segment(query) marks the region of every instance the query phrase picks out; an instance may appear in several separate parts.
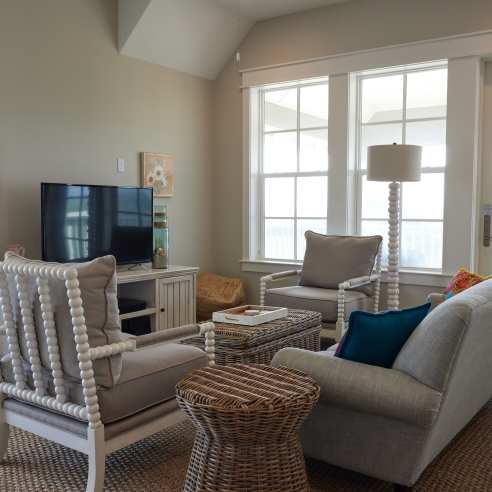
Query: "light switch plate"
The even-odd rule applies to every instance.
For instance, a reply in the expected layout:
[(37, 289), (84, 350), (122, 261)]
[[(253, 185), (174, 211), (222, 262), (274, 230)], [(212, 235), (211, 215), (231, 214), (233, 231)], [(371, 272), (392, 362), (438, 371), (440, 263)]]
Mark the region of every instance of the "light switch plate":
[(482, 206), (482, 210), (483, 214), (488, 215), (492, 215), (492, 204), (483, 204)]
[(118, 158), (117, 161), (117, 172), (121, 173), (125, 172), (125, 160), (122, 158)]
[(483, 216), (483, 247), (490, 247), (491, 243), (491, 222), (492, 208), (492, 204), (485, 204), (482, 206)]

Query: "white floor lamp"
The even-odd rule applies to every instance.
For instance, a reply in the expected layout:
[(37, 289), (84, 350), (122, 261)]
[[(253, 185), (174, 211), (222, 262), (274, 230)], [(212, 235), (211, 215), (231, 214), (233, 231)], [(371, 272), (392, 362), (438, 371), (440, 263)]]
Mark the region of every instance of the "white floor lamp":
[(399, 308), (399, 269), (400, 239), (400, 183), (410, 181), (420, 181), (421, 175), (421, 163), (422, 147), (415, 145), (377, 145), (368, 147), (367, 176), (367, 181), (378, 181), (389, 182), (389, 222), (388, 255), (388, 297), (387, 306), (389, 310), (395, 310)]

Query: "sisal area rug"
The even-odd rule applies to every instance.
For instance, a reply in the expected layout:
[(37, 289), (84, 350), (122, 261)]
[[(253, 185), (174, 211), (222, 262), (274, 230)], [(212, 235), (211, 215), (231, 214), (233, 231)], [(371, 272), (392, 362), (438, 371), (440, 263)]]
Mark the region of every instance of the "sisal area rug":
[[(182, 423), (109, 456), (106, 461), (106, 471), (105, 490), (118, 492), (149, 491), (180, 492), (185, 477), (187, 464), (193, 440), (193, 430), (190, 423)], [(24, 432), (14, 430), (11, 434), (8, 453), (4, 462), (0, 466), (0, 492), (84, 491), (87, 473), (86, 457), (79, 453)], [(492, 403), (489, 403), (453, 441), (426, 471), (414, 489), (420, 492), (488, 492), (492, 490)], [(388, 492), (392, 490), (389, 484), (319, 462), (308, 460), (307, 467), (313, 492), (327, 491), (340, 492), (373, 491)]]

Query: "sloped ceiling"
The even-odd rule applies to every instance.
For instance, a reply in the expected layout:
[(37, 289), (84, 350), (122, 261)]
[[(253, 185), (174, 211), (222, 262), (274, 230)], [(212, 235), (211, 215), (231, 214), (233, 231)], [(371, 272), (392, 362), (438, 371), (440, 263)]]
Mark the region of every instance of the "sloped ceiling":
[(255, 22), (348, 0), (119, 0), (119, 48), (121, 53), (181, 71), (214, 80)]
[(341, 3), (348, 0), (216, 0), (217, 3), (224, 7), (236, 12), (241, 12), (241, 14), (259, 21), (320, 7), (336, 3)]

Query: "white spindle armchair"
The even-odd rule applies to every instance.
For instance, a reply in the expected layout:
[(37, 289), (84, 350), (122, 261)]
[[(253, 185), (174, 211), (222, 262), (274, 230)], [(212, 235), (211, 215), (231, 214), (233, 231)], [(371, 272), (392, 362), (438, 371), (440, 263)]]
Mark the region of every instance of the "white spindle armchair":
[[(381, 236), (328, 236), (306, 231), (306, 252), (302, 269), (289, 270), (264, 276), (260, 279), (260, 305), (280, 306), (295, 309), (305, 309), (321, 312), (323, 317), (324, 333), (337, 341), (341, 339), (347, 327), (347, 320), (351, 311), (358, 309), (379, 311), (381, 264)], [(276, 288), (267, 288), (270, 283), (287, 279), (291, 277), (300, 277), (299, 285)]]
[[(124, 338), (121, 332), (117, 308), (114, 257), (104, 257), (85, 264), (63, 265), (31, 261), (7, 252), (5, 261), (0, 264), (0, 315), (9, 350), (1, 360), (2, 378), (0, 385), (0, 457), (6, 454), (10, 424), (87, 454), (89, 462), (87, 492), (103, 491), (105, 455), (162, 430), (184, 418), (175, 401), (174, 386), (188, 371), (214, 362), (214, 323), (188, 326), (137, 338)], [(205, 351), (181, 344), (167, 343), (197, 333), (205, 334)]]

